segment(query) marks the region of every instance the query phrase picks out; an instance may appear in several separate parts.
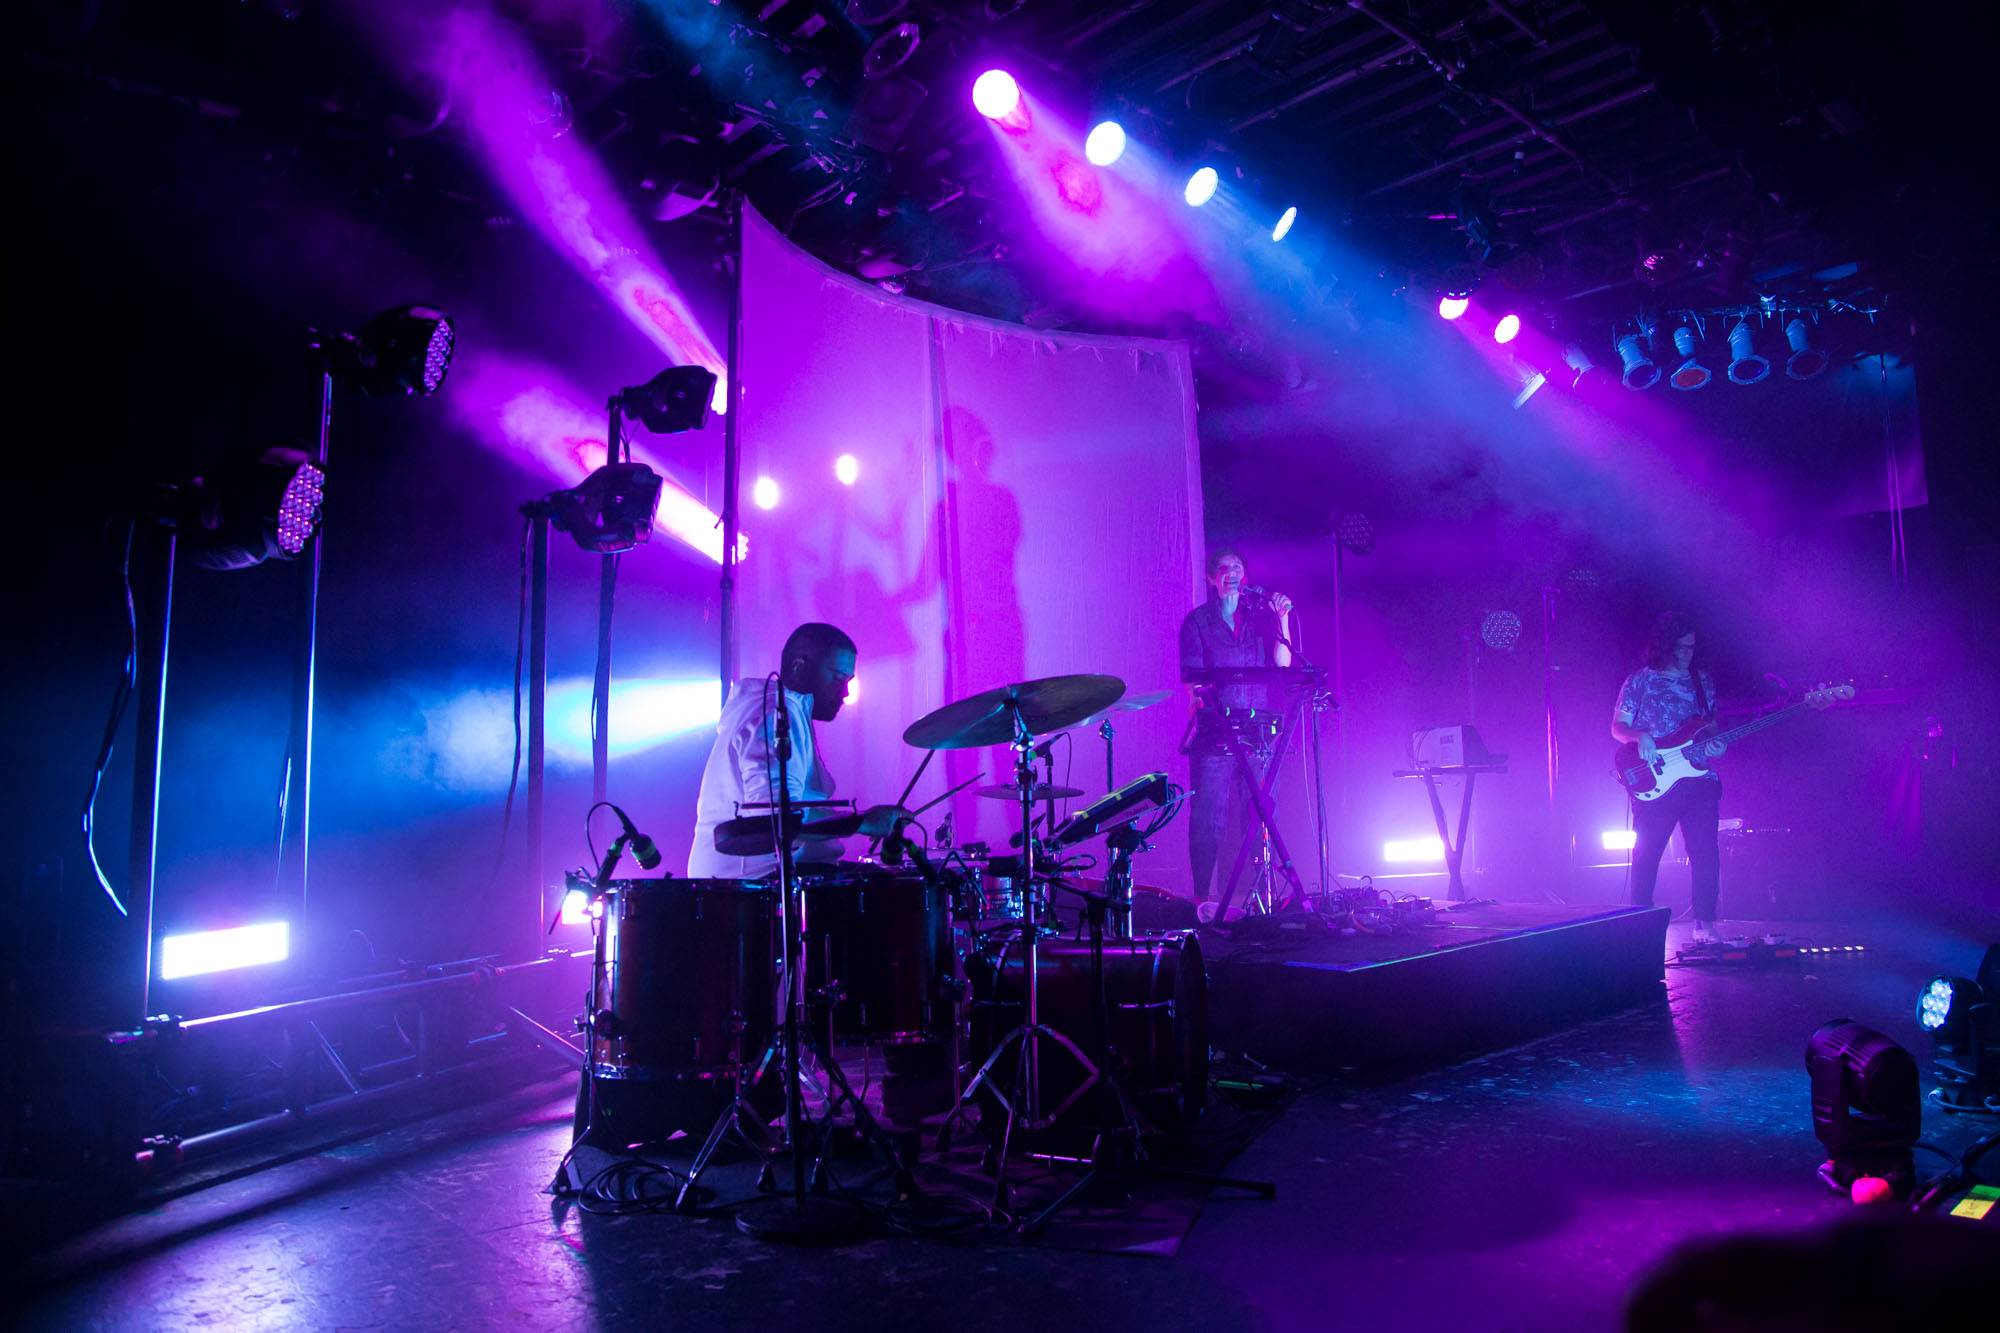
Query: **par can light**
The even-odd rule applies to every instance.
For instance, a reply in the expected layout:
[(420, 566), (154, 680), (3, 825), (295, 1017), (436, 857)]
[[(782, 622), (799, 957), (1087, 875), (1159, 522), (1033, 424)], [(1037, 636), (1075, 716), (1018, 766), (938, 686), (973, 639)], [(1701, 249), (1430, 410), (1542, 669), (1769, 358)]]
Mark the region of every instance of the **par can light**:
[(1771, 362), (1755, 352), (1752, 331), (1747, 321), (1739, 321), (1727, 334), (1732, 359), (1727, 368), (1727, 375), (1732, 382), (1741, 385), (1756, 384), (1771, 374)]
[(450, 316), (431, 307), (413, 305), (383, 311), (354, 332), (323, 338), (316, 335), (312, 344), (326, 372), (370, 396), (429, 396), (443, 385), (455, 348), (455, 330)]
[(1645, 391), (1656, 385), (1661, 377), (1659, 367), (1651, 358), (1644, 335), (1633, 333), (1617, 339), (1616, 348), (1623, 366), (1621, 381), (1626, 390)]

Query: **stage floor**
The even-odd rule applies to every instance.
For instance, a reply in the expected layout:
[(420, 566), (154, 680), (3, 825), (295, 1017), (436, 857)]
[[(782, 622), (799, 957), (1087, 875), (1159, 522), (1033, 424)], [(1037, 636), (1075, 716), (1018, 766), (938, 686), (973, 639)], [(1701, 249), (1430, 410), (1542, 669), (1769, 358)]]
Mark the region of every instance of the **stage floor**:
[[(1979, 942), (1910, 932), (1816, 926), (1821, 942), (1868, 944), (1865, 958), (1767, 967), (1669, 968), (1662, 1000), (1511, 1049), (1413, 1075), (1323, 1078), (1233, 1165), (1279, 1182), (1276, 1201), (1212, 1197), (1173, 1260), (1006, 1246), (959, 1247), (887, 1235), (831, 1252), (785, 1250), (743, 1237), (728, 1222), (555, 1213), (543, 1190), (568, 1138), (570, 1088), (556, 1081), (224, 1183), (91, 1231), (9, 1281), (10, 1301), (31, 1328), (534, 1328), (905, 1327), (920, 1321), (964, 1329), (1407, 1328), (1588, 1330), (1615, 1327), (1632, 1281), (1682, 1240), (1738, 1229), (1793, 1231), (1853, 1214), (1818, 1182), (1801, 1052), (1811, 1029), (1836, 1015), (1870, 1021), (1921, 1053), (1912, 1017), (1915, 987), (1946, 964), (1964, 971)], [(1992, 1126), (1929, 1115), (1926, 1137), (1957, 1149)], [(13, 1201), (13, 1222), (34, 1222), (26, 1200)]]

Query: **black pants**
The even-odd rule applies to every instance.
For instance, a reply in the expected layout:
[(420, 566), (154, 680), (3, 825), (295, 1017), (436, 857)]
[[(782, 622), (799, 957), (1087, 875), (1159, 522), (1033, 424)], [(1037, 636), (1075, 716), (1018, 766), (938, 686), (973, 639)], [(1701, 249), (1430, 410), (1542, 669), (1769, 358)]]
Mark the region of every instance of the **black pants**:
[[(1190, 784), (1194, 791), (1189, 804), (1189, 848), (1195, 900), (1207, 901), (1221, 861), (1221, 875), (1225, 878), (1248, 829), (1255, 825), (1254, 795), (1248, 782), (1240, 775), (1233, 754), (1209, 754), (1198, 751), (1190, 757)], [(1244, 879), (1238, 879), (1239, 890), (1244, 887)]]
[(1719, 900), (1719, 854), (1717, 830), (1721, 782), (1711, 778), (1686, 778), (1665, 795), (1651, 802), (1632, 802), (1633, 825), (1636, 837), (1630, 861), (1631, 905), (1652, 906), (1659, 865), (1677, 823), (1682, 831), (1692, 877), (1694, 918), (1703, 922), (1716, 920)]

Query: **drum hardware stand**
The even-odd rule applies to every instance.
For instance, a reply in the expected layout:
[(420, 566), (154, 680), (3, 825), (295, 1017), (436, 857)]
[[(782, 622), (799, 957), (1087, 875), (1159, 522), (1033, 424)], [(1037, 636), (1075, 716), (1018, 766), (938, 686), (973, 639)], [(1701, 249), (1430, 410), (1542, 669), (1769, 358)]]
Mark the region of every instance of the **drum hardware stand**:
[[(1022, 828), (1021, 865), (1024, 899), (1021, 929), (1024, 951), (1026, 1009), (1023, 1022), (1001, 1037), (963, 1092), (961, 1105), (985, 1085), (1006, 1111), (999, 1147), (990, 1159), (995, 1180), (995, 1207), (1005, 1208), (1006, 1170), (1017, 1125), (1033, 1132), (1046, 1128), (1099, 1080), (1102, 1072), (1071, 1038), (1040, 1021), (1038, 1000), (1039, 944), (1042, 897), (1036, 885), (1033, 797), (1035, 744), (1016, 701), (1010, 703), (1016, 780)], [(1070, 1051), (1086, 1073), (1083, 1082), (1051, 1112), (1043, 1113), (1039, 1061), (1044, 1037)], [(1020, 1048), (1011, 1098), (993, 1084), (993, 1069), (1006, 1050), (1018, 1041)]]
[(699, 1178), (707, 1169), (724, 1142), (730, 1139), (765, 1162), (763, 1174), (768, 1173), (772, 1149), (762, 1121), (748, 1095), (763, 1079), (781, 1053), (782, 1038), (774, 1034), (747, 1080), (744, 1075), (742, 1037), (743, 1025), (739, 1023), (737, 1061), (731, 1072), (732, 1088), (731, 1100), (718, 1117), (689, 1167), (673, 1203), (675, 1211), (685, 1211), (691, 1206)]
[(830, 1045), (813, 1053), (816, 1062), (828, 1080), (824, 1105), (824, 1117), (819, 1126), (820, 1140), (811, 1168), (809, 1186), (815, 1193), (824, 1192), (826, 1177), (822, 1174), (831, 1151), (835, 1128), (835, 1115), (844, 1100), (854, 1108), (855, 1126), (863, 1138), (881, 1154), (890, 1167), (898, 1199), (908, 1198), (918, 1192), (912, 1167), (891, 1143), (887, 1133), (866, 1106), (861, 1095), (855, 1092), (842, 1067), (834, 1057)]
[[(951, 1151), (954, 1128), (964, 1126), (967, 1113), (973, 1104), (969, 1099), (969, 1088), (965, 1076), (965, 1038), (969, 1009), (965, 1003), (972, 990), (964, 970), (964, 953), (954, 947), (953, 980), (955, 1005), (950, 1058), (952, 1089), (952, 1108), (940, 1125), (935, 1142), (936, 1151), (941, 1154)], [(975, 909), (971, 915), (962, 917), (967, 927), (967, 937), (971, 947), (976, 949), (978, 941), (977, 924), (980, 916)]]
[[(1144, 833), (1131, 824), (1110, 831), (1106, 838), (1106, 844), (1112, 854), (1105, 878), (1104, 885), (1109, 911), (1109, 924), (1112, 937), (1121, 940), (1133, 939), (1132, 918), (1133, 859), (1136, 851), (1149, 848)], [(1085, 894), (1087, 908), (1090, 895)]]
[(848, 1201), (807, 1192), (807, 1165), (801, 1138), (801, 989), (804, 970), (800, 953), (801, 904), (790, 836), (789, 762), (792, 754), (791, 724), (780, 675), (777, 684), (780, 705), (774, 712), (778, 766), (776, 830), (775, 836), (781, 919), (781, 968), (784, 1015), (782, 1031), (785, 1114), (784, 1150), (791, 1156), (791, 1190), (786, 1194), (753, 1201), (737, 1214), (737, 1228), (752, 1236), (799, 1242), (827, 1242), (855, 1233), (863, 1223), (859, 1209)]
[[(1106, 922), (1112, 895), (1079, 891), (1084, 899), (1090, 942), (1091, 972), (1095, 1017), (1094, 1051), (1099, 1071), (1099, 1127), (1089, 1170), (1019, 1229), (1024, 1238), (1039, 1234), (1057, 1214), (1099, 1186), (1121, 1186), (1151, 1180), (1163, 1180), (1238, 1190), (1265, 1198), (1275, 1198), (1274, 1182), (1225, 1176), (1155, 1163), (1146, 1158), (1134, 1104), (1124, 1089), (1110, 1040), (1110, 1004), (1104, 969)], [(1131, 830), (1121, 830), (1111, 837), (1132, 844), (1113, 852), (1128, 862), (1141, 837)]]
[(822, 1172), (832, 1145), (836, 1115), (844, 1102), (853, 1106), (856, 1129), (890, 1164), (899, 1198), (909, 1197), (917, 1188), (911, 1166), (891, 1143), (888, 1136), (853, 1087), (833, 1052), (833, 1009), (843, 991), (839, 980), (831, 978), (826, 986), (807, 995), (808, 1007), (817, 1007), (824, 1022), (814, 1022), (811, 1055), (827, 1081), (824, 1089), (815, 1083), (815, 1091), (821, 1093), (822, 1117), (818, 1125), (819, 1141), (807, 1183), (816, 1194), (824, 1189)]

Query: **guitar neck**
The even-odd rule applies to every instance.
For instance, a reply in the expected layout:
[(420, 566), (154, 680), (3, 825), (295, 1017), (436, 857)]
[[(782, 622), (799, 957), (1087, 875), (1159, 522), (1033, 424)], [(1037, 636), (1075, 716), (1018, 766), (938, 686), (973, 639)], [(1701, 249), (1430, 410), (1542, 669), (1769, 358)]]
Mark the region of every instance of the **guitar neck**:
[(1711, 738), (1711, 743), (1718, 741), (1727, 744), (1769, 726), (1808, 706), (1802, 701), (1761, 716)]

